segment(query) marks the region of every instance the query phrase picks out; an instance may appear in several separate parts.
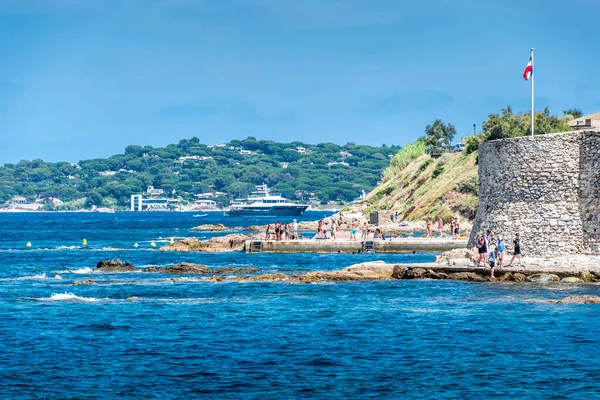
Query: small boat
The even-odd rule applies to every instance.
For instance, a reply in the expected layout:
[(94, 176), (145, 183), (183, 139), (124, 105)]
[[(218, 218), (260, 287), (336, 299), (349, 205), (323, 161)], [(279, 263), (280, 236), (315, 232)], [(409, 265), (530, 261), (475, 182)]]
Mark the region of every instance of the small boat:
[(198, 218), (201, 217), (206, 217), (209, 215), (207, 214), (197, 214), (195, 215), (192, 216)]

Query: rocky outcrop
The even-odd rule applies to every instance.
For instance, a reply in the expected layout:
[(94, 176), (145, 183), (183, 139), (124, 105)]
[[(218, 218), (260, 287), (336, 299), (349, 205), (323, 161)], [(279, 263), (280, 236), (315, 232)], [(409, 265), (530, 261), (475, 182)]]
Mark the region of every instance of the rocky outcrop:
[(170, 267), (149, 267), (143, 270), (145, 271), (143, 272), (154, 273), (183, 274), (205, 274), (209, 272), (209, 268), (205, 265), (201, 264), (196, 264), (183, 262)]
[(203, 224), (198, 226), (191, 228), (191, 230), (204, 231), (216, 232), (220, 232), (232, 228), (229, 228), (222, 224)]
[(83, 281), (74, 281), (72, 285), (74, 286), (83, 285), (96, 285), (96, 282), (92, 280), (87, 280)]
[(103, 260), (97, 263), (96, 272), (110, 273), (117, 272), (131, 272), (140, 271), (135, 266), (128, 262), (124, 262), (118, 259), (114, 260)]
[(227, 267), (216, 269), (209, 269), (206, 265), (183, 262), (169, 267), (149, 267), (144, 270), (144, 272), (153, 273), (180, 274), (252, 274), (260, 272), (260, 270), (256, 268), (237, 268)]
[(572, 296), (568, 296), (561, 300), (548, 300), (547, 303), (554, 304), (572, 304), (576, 305), (581, 304), (600, 304), (600, 296), (592, 295), (576, 295)]
[(435, 262), (437, 263), (451, 265), (462, 265), (466, 266), (473, 265), (478, 262), (477, 261), (479, 257), (478, 253), (476, 249), (456, 249), (447, 251), (438, 256), (435, 257)]
[(159, 249), (163, 251), (187, 251), (210, 252), (223, 252), (237, 250), (242, 250), (245, 244), (245, 241), (252, 238), (253, 235), (233, 234), (212, 238), (207, 241), (200, 241), (194, 238), (186, 238), (171, 244), (165, 245)]
[(525, 279), (529, 282), (537, 282), (544, 283), (548, 282), (559, 281), (560, 277), (554, 274), (550, 274), (540, 273), (542, 274), (537, 274), (529, 276)]
[(394, 264), (387, 264), (381, 261), (356, 264), (348, 267), (341, 270), (308, 272), (297, 277), (302, 282), (313, 281), (317, 279), (333, 281), (352, 281), (375, 280), (388, 280), (393, 279), (392, 276), (394, 269)]

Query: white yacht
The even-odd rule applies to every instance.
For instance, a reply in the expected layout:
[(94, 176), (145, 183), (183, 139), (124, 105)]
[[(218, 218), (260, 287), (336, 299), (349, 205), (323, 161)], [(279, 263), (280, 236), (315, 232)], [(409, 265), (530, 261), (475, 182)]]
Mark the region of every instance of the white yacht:
[(307, 205), (293, 203), (279, 194), (271, 194), (266, 184), (256, 186), (257, 190), (253, 192), (251, 196), (245, 199), (236, 199), (231, 205), (227, 216), (237, 217), (238, 216), (302, 216), (308, 207)]

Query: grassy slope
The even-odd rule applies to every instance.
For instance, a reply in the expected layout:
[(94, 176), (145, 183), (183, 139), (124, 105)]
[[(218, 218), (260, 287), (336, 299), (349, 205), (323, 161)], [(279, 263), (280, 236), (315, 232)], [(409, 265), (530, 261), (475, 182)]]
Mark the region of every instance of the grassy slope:
[[(433, 159), (427, 155), (423, 155), (409, 163), (406, 167), (395, 173), (394, 177), (383, 183), (368, 194), (361, 204), (365, 208), (362, 212), (367, 213), (374, 210), (387, 210), (398, 211), (403, 220), (423, 220), (429, 217), (435, 218), (439, 215), (446, 221), (457, 214), (470, 220), (474, 218), (478, 203), (478, 172), (476, 162), (477, 152), (468, 155), (464, 153), (448, 153), (437, 159)], [(438, 174), (435, 178), (433, 176), (437, 168)]]

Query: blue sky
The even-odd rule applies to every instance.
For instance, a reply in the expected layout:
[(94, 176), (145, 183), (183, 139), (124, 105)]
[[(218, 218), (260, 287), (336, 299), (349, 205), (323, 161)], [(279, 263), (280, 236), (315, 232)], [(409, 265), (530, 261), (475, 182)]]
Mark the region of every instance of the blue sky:
[(509, 104), (517, 111), (530, 109), (530, 85), (521, 78), (531, 47), (535, 47), (536, 110), (548, 106), (554, 113), (576, 105), (588, 113), (600, 111), (600, 90), (597, 16), (600, 12), (600, 2), (593, 0), (549, 1), (495, 0), (293, 0), (0, 0), (0, 164), (38, 158), (50, 161), (75, 161), (121, 153), (128, 144), (160, 146), (197, 135), (203, 143), (213, 144), (246, 137), (290, 141), (404, 145), (422, 135), (425, 125), (438, 118), (456, 125), (460, 137), (471, 133), (473, 122), (479, 126), (492, 113)]

